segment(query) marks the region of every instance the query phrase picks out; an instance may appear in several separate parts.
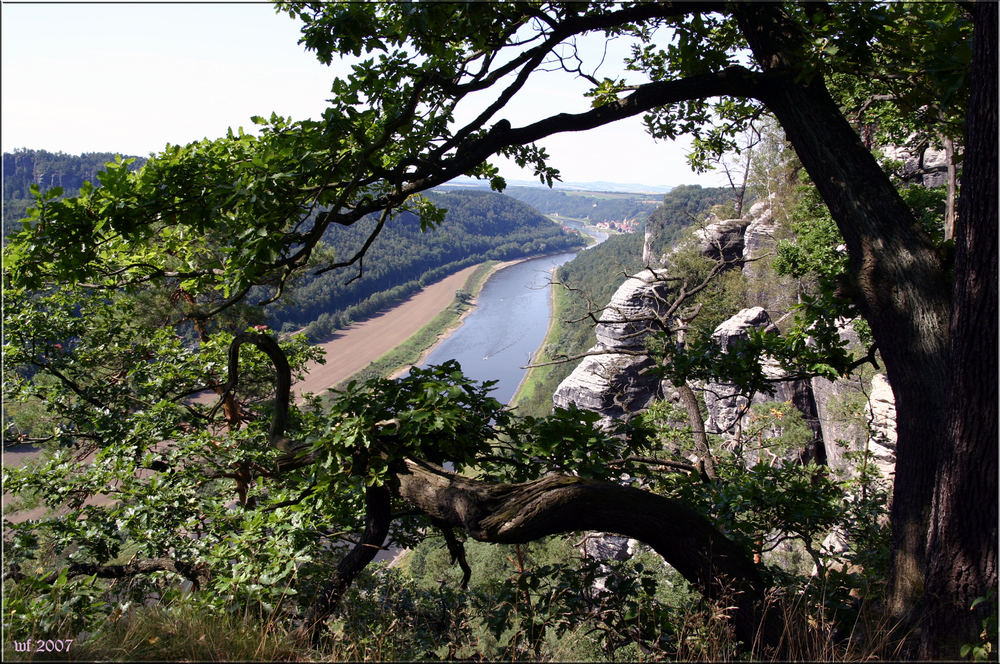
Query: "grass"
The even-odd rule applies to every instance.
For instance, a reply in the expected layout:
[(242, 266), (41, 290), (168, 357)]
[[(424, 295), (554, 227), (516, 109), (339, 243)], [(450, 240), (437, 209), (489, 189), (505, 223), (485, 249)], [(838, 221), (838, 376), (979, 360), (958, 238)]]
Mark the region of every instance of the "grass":
[[(469, 600), (457, 589), (445, 547), (422, 545), (422, 563), (404, 566), (385, 574), (372, 574), (360, 580), (345, 599), (343, 610), (329, 620), (328, 629), (313, 646), (295, 640), (293, 614), (272, 614), (262, 608), (211, 607), (186, 597), (151, 606), (138, 605), (115, 613), (92, 634), (78, 636), (67, 653), (19, 653), (8, 640), (3, 655), (9, 661), (291, 661), (319, 662), (502, 658), (527, 656), (538, 661), (613, 661), (617, 659), (685, 661), (822, 661), (841, 662), (899, 660), (904, 653), (897, 648), (903, 634), (881, 611), (880, 597), (859, 604), (851, 618), (835, 620), (823, 607), (822, 596), (790, 588), (774, 590), (769, 603), (780, 617), (781, 637), (776, 651), (754, 642), (748, 652), (737, 643), (727, 616), (735, 603), (731, 596), (703, 602), (687, 596), (684, 584), (665, 584), (656, 595), (672, 608), (660, 618), (658, 632), (631, 642), (627, 629), (605, 643), (597, 622), (582, 621), (564, 635), (544, 610), (537, 616), (550, 625), (529, 650), (498, 641), (483, 619), (492, 614), (533, 609), (496, 592), (496, 583), (509, 576), (516, 564), (505, 547), (471, 542), (467, 550), (476, 573)], [(568, 559), (573, 539), (532, 543), (530, 568)], [(528, 637), (524, 624), (515, 620), (508, 627), (519, 639)], [(658, 609), (639, 594), (637, 610)], [(563, 588), (557, 582), (549, 589), (543, 584), (540, 597)]]
[(308, 654), (291, 637), (287, 630), (267, 621), (248, 616), (215, 611), (181, 602), (173, 606), (160, 605), (136, 608), (103, 625), (99, 633), (87, 639), (77, 639), (65, 653), (17, 653), (5, 647), (4, 658), (8, 660), (31, 661), (206, 661), (211, 662), (234, 661), (300, 661)]
[[(542, 417), (552, 412), (552, 397), (560, 382), (571, 373), (577, 363), (573, 362), (530, 368), (509, 403), (510, 407), (517, 409), (518, 414)], [(563, 320), (564, 313), (568, 308), (569, 293), (564, 289), (553, 286), (551, 293), (552, 311), (548, 328), (539, 353), (532, 361), (543, 362), (555, 359), (548, 355), (548, 349), (558, 340), (563, 337), (565, 324)]]

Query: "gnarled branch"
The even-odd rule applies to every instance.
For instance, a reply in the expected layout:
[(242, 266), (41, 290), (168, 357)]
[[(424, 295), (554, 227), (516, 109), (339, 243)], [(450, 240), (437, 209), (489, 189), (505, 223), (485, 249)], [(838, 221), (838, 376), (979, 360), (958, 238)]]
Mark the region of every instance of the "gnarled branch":
[(608, 482), (556, 475), (521, 484), (494, 485), (465, 478), (428, 462), (408, 459), (398, 468), (399, 494), (439, 523), (463, 528), (476, 540), (498, 543), (523, 543), (554, 534), (577, 531), (603, 531), (630, 537), (648, 544), (709, 599), (725, 599), (735, 606), (731, 619), (737, 637), (747, 644), (774, 644), (779, 633), (777, 617), (765, 612), (763, 605), (766, 586), (749, 555), (718, 531), (707, 519), (681, 502), (641, 490)]

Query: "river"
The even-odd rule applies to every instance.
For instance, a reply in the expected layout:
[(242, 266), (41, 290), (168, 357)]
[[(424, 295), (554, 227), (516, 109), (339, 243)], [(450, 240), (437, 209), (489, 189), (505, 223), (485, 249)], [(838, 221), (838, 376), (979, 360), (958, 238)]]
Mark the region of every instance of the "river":
[[(497, 380), (496, 385), (491, 395), (503, 403), (509, 402), (525, 374), (524, 366), (528, 364), (543, 342), (551, 314), (551, 282), (554, 269), (575, 257), (574, 252), (530, 259), (498, 271), (487, 280), (478, 296), (476, 309), (465, 318), (464, 323), (430, 353), (422, 366), (434, 365), (453, 359), (459, 362), (466, 376), (482, 381)], [(600, 241), (607, 239), (607, 234), (589, 230), (578, 224), (570, 224)]]

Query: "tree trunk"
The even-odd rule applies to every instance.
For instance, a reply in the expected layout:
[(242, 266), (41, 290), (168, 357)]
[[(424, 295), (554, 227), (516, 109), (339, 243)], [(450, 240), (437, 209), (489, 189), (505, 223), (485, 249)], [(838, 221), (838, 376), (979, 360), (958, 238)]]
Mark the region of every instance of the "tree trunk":
[(958, 658), (962, 644), (980, 642), (981, 619), (995, 611), (995, 600), (971, 613), (972, 601), (997, 589), (998, 486), (997, 349), (998, 294), (997, 254), (998, 181), (997, 160), (997, 7), (991, 3), (976, 3), (972, 87), (967, 116), (965, 155), (956, 239), (954, 307), (950, 338), (952, 374), (949, 389), (946, 445), (941, 452), (933, 503), (927, 558), (927, 623), (922, 635), (921, 654), (929, 658)]
[(804, 71), (790, 56), (800, 36), (792, 22), (784, 18), (779, 6), (763, 3), (739, 8), (740, 23), (758, 60), (768, 71), (787, 75), (772, 78), (759, 96), (778, 118), (788, 138), (831, 212), (847, 246), (857, 305), (871, 327), (895, 395), (897, 416), (897, 463), (890, 515), (892, 529), (889, 609), (898, 616), (912, 618), (923, 592), (926, 543), (938, 450), (942, 444), (947, 410), (944, 399), (948, 380), (947, 343), (950, 314), (950, 285), (933, 245), (870, 152), (864, 146), (814, 72)]
[(473, 538), (481, 541), (512, 544), (529, 542), (548, 535), (578, 531), (603, 531), (633, 538), (648, 544), (709, 599), (720, 600), (735, 608), (730, 618), (737, 638), (754, 651), (777, 644), (781, 634), (776, 611), (765, 611), (765, 585), (748, 554), (713, 527), (705, 518), (683, 503), (641, 490), (610, 483), (567, 476), (549, 476), (524, 484), (496, 485), (471, 480), (424, 461), (407, 460), (397, 473), (399, 492), (404, 499), (442, 524), (465, 529)]
[(687, 412), (689, 422), (692, 428), (692, 435), (696, 453), (699, 457), (703, 465), (705, 474), (710, 480), (716, 480), (718, 477), (713, 458), (708, 442), (704, 419), (701, 414), (696, 396), (690, 386), (685, 381), (678, 381), (673, 383)]

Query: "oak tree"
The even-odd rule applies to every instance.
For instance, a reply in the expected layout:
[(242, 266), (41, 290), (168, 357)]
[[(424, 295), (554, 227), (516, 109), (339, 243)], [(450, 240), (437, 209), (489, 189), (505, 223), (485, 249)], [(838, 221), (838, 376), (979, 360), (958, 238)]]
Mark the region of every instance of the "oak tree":
[[(827, 82), (883, 74), (918, 51), (897, 48), (911, 37), (896, 5), (687, 2), (596, 4), (534, 2), (471, 4), (281, 3), (278, 8), (302, 22), (302, 43), (326, 63), (344, 53), (362, 57), (348, 78), (334, 80), (330, 105), (319, 120), (255, 119), (260, 131), (167, 148), (134, 174), (118, 163), (99, 176), (102, 186), (61, 202), (42, 196), (32, 220), (6, 251), (5, 275), (39, 355), (26, 354), (23, 361), (50, 375), (80, 403), (102, 409), (118, 383), (95, 385), (67, 374), (80, 353), (57, 354), (54, 345), (76, 337), (73, 306), (53, 290), (60, 283), (100, 298), (158, 287), (175, 308), (171, 322), (204, 325), (245, 301), (280, 297), (284, 284), (299, 271), (360, 262), (364, 252), (332, 259), (315, 250), (326, 228), (376, 215), (372, 239), (398, 210), (412, 210), (432, 229), (440, 214), (418, 194), (464, 173), (504, 186), (490, 157), (509, 156), (549, 184), (559, 176), (536, 141), (560, 132), (578, 132), (641, 114), (654, 137), (694, 134), (704, 154), (723, 151), (736, 132), (766, 110), (775, 116), (827, 206), (847, 246), (851, 279), (845, 286), (873, 333), (896, 396), (898, 451), (892, 507), (892, 611), (904, 618), (927, 610), (934, 616), (921, 635), (926, 654), (954, 654), (953, 642), (978, 636), (978, 625), (964, 608), (996, 586), (996, 416), (995, 397), (996, 321), (996, 6), (977, 2), (969, 11), (923, 9), (921, 31), (940, 18), (958, 43), (967, 43), (974, 19), (974, 61), (957, 60), (919, 90), (949, 123), (969, 112), (954, 267), (927, 236), (835, 99)], [(370, 421), (348, 408), (341, 415), (357, 427), (332, 427), (334, 443), (304, 413), (298, 425), (311, 457), (349, 470), (337, 477), (363, 493), (368, 516), (363, 544), (383, 541), (392, 497), (411, 502), (444, 528), (460, 527), (486, 539), (517, 541), (551, 532), (554, 520), (571, 529), (611, 527), (649, 542), (709, 595), (718, 594), (720, 571), (743, 591), (735, 618), (741, 637), (750, 642), (759, 628), (761, 583), (754, 569), (711, 525), (688, 516), (684, 508), (612, 483), (564, 476), (496, 487), (463, 480), (426, 459), (450, 460), (426, 441), (442, 430), (413, 422), (412, 441), (398, 447), (399, 413)], [(515, 128), (503, 113), (529, 79), (554, 68), (580, 76), (592, 83), (590, 110), (555, 114)], [(586, 35), (632, 40), (632, 52), (610, 78), (576, 46)], [(487, 430), (467, 431), (455, 422), (453, 453), (467, 463)], [(237, 462), (230, 475), (265, 476), (266, 446)], [(369, 554), (356, 548), (324, 593), (331, 598)], [(168, 440), (182, 421), (207, 433), (215, 413), (196, 410), (160, 433)], [(655, 531), (682, 523), (692, 541), (684, 546), (656, 541)], [(223, 384), (217, 374), (186, 378), (230, 396), (233, 382)], [(41, 302), (59, 316), (43, 322), (24, 313)], [(978, 500), (979, 520), (967, 524), (967, 499)], [(239, 431), (239, 411), (230, 403), (229, 429)], [(620, 518), (642, 510), (652, 515), (639, 524)], [(131, 370), (126, 356), (102, 360)], [(192, 362), (176, 347), (172, 362)], [(972, 103), (953, 92), (969, 88)], [(120, 414), (138, 412), (121, 401)], [(461, 391), (461, 379), (443, 377)], [(59, 331), (37, 332), (59, 322)]]

